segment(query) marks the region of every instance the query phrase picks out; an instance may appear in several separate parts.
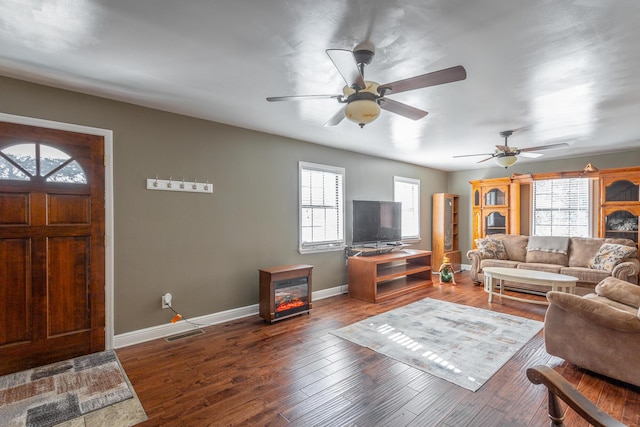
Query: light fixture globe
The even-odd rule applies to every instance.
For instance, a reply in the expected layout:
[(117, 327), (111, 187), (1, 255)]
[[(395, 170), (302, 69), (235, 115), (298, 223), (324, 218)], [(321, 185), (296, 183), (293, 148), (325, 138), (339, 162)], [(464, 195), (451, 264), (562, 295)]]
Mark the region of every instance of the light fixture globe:
[(502, 167), (507, 168), (511, 166), (517, 162), (517, 158), (515, 153), (502, 153), (497, 156), (495, 160), (498, 165)]
[(345, 106), (344, 113), (346, 118), (358, 124), (361, 128), (377, 119), (380, 114), (381, 109), (377, 101), (379, 96), (378, 93), (378, 83), (370, 81), (365, 81), (365, 88), (358, 90), (348, 86), (343, 87), (344, 96), (347, 98), (347, 105)]
[(355, 100), (348, 103), (344, 110), (345, 117), (351, 121), (355, 122), (362, 128), (366, 124), (370, 123), (377, 119), (380, 114), (381, 109), (376, 101), (365, 99), (360, 100)]

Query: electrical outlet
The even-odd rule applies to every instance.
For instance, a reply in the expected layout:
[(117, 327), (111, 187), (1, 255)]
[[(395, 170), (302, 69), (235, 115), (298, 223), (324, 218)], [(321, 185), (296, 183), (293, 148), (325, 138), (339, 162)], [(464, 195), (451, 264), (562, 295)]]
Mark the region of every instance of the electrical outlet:
[(173, 296), (169, 293), (165, 293), (167, 294), (162, 295), (162, 306), (161, 304), (162, 309), (166, 309), (170, 307), (171, 307), (172, 297)]

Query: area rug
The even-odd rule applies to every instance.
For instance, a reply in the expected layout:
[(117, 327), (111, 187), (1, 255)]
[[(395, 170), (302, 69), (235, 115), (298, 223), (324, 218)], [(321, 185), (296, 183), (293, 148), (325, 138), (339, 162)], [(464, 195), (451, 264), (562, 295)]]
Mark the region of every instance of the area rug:
[(53, 426), (88, 414), (135, 397), (134, 393), (114, 351), (110, 350), (80, 357), (0, 377), (0, 418), (2, 426), (21, 426), (36, 427)]
[(476, 391), (488, 380), (521, 348), (543, 328), (542, 322), (439, 300), (427, 298), (416, 302), (364, 320), (331, 332), (335, 335), (427, 372), (471, 391)]

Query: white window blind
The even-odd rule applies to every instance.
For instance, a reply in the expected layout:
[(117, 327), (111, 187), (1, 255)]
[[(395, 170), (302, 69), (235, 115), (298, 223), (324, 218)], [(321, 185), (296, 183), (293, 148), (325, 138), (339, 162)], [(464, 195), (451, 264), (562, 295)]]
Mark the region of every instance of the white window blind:
[(394, 201), (398, 202), (402, 202), (402, 212), (401, 219), (402, 241), (415, 241), (420, 240), (420, 181), (416, 179), (394, 176)]
[(590, 237), (591, 232), (590, 219), (590, 182), (588, 178), (572, 178), (570, 179), (562, 179), (540, 180), (534, 182), (533, 189), (533, 235), (544, 236), (557, 236)]
[(299, 252), (304, 253), (334, 250), (339, 250), (345, 248), (344, 231), (344, 169), (335, 167), (303, 162), (299, 162), (300, 217), (299, 246)]

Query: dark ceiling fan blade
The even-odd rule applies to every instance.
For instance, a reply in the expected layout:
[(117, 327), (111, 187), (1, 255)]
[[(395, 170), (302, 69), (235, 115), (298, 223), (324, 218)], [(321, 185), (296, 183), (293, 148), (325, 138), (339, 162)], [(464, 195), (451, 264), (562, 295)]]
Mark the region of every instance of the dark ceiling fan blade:
[(477, 154), (473, 154), (461, 155), (451, 156), (454, 158), (473, 157), (474, 156), (494, 156), (494, 153), (479, 153)]
[(352, 51), (341, 49), (327, 49), (326, 52), (345, 81), (348, 86), (356, 85), (361, 89), (365, 88), (364, 80)]
[(345, 117), (344, 111), (344, 107), (341, 107), (324, 125), (325, 127), (338, 125)]
[(322, 99), (336, 99), (340, 100), (343, 95), (335, 94), (330, 95), (310, 95), (290, 96), (268, 97), (265, 99), (270, 102), (285, 101), (299, 101), (303, 100)]
[(498, 151), (507, 152), (513, 152), (517, 151), (517, 148), (513, 147), (510, 147), (506, 145), (498, 145), (494, 146), (496, 147)]
[(555, 148), (566, 147), (570, 146), (569, 145), (568, 143), (555, 143), (557, 144), (552, 144), (541, 146), (531, 147), (519, 149), (520, 152), (524, 152), (537, 151)]
[(400, 115), (413, 120), (417, 120), (423, 118), (429, 113), (420, 109), (386, 98), (382, 98), (379, 100), (381, 109)]
[(392, 93), (397, 93), (453, 82), (463, 80), (466, 78), (466, 71), (462, 65), (453, 67), (433, 72), (381, 85), (378, 89), (380, 93), (385, 93), (385, 91)]

